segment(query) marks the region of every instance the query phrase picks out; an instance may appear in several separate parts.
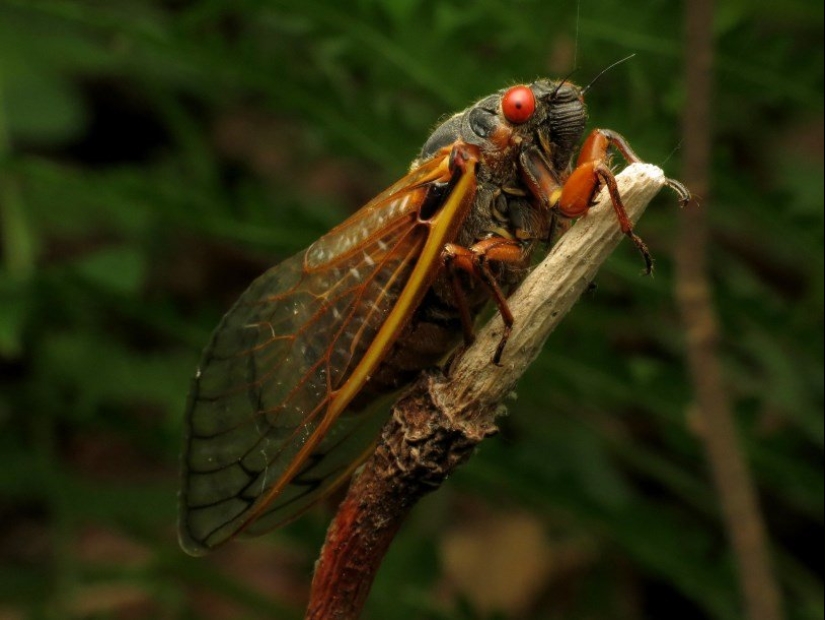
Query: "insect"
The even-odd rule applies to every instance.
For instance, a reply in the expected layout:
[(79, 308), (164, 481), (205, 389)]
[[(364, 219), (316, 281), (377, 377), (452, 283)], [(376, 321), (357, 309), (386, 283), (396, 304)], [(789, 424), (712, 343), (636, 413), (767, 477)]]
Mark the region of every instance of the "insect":
[[(610, 165), (609, 150), (615, 149), (629, 162), (641, 161), (621, 135), (598, 128), (587, 137), (574, 164), (576, 148), (584, 134), (587, 113), (582, 89), (568, 81), (540, 80), (498, 91), (443, 122), (429, 137), (407, 175), (305, 250), (274, 267), (255, 280), (220, 322), (205, 350), (192, 384), (186, 411), (179, 532), (182, 548), (197, 556), (239, 535), (257, 535), (287, 522), (340, 486), (368, 455), (384, 420), (389, 398), (425, 368), (437, 365), (461, 340), (472, 341), (474, 319), (490, 299), (497, 305), (506, 327), (492, 361), (500, 362), (512, 321), (505, 296), (526, 276), (535, 249), (565, 231), (572, 219), (585, 215), (599, 190), (606, 186), (621, 229), (642, 253), (648, 272), (652, 266), (649, 250), (631, 228)], [(688, 191), (676, 181), (668, 181), (685, 201)]]

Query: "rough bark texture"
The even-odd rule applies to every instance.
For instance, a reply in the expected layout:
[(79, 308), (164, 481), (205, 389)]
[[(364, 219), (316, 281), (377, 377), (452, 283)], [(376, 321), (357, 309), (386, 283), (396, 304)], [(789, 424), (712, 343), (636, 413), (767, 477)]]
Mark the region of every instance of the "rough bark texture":
[(365, 602), (378, 567), (396, 533), (412, 506), (424, 495), (438, 488), (452, 470), (468, 458), (478, 443), (486, 436), (495, 431), (494, 427), (468, 429), (458, 428), (438, 409), (433, 408), (429, 390), (433, 377), (427, 376), (418, 382), (394, 407), (393, 416), (384, 429), (376, 451), (353, 484), (329, 530), (312, 586), (312, 599), (306, 618), (310, 620), (340, 620), (357, 618)]
[[(623, 237), (608, 199), (604, 192), (596, 208), (577, 222), (508, 300), (516, 322), (499, 366), (490, 363), (503, 327), (500, 317), (496, 317), (478, 333), (476, 342), (452, 365), (448, 379), (438, 372), (426, 374), (397, 402), (374, 453), (353, 483), (331, 526), (315, 572), (306, 620), (357, 620), (376, 573), (391, 542), (412, 506), (424, 495), (436, 489), (455, 468), (469, 458), (477, 444), (496, 431), (494, 418), (503, 411), (501, 403), (539, 352), (547, 338), (591, 282), (599, 267)], [(648, 164), (634, 164), (616, 177), (628, 214), (635, 222), (666, 181), (661, 170)]]

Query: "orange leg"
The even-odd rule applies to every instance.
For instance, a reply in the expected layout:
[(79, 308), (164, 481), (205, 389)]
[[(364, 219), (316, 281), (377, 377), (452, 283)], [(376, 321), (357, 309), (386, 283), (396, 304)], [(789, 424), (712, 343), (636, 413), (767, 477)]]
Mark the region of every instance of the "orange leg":
[[(636, 154), (622, 135), (609, 129), (596, 129), (591, 134), (579, 154), (578, 164), (588, 161), (592, 161), (604, 157), (608, 147), (612, 146), (621, 153), (624, 159), (629, 163), (644, 163), (642, 159)], [(678, 194), (681, 206), (687, 206), (691, 199), (691, 193), (681, 182), (668, 178), (665, 183)]]
[[(642, 162), (626, 141), (619, 133), (604, 129), (596, 129), (591, 133), (580, 151), (575, 168), (562, 185), (541, 151), (535, 147), (525, 149), (520, 156), (520, 174), (527, 187), (540, 204), (550, 209), (556, 209), (565, 218), (577, 218), (587, 214), (594, 201), (595, 197), (602, 186), (606, 186), (622, 232), (630, 238), (644, 257), (647, 274), (651, 273), (653, 264), (648, 247), (634, 232), (624, 206), (613, 174), (609, 166), (609, 150), (612, 146), (630, 163)], [(680, 183), (668, 178), (667, 183), (679, 196), (683, 207), (690, 199), (690, 192)]]
[(606, 186), (622, 232), (631, 239), (644, 258), (646, 266), (646, 273), (651, 274), (653, 266), (652, 258), (646, 245), (633, 231), (633, 227), (622, 202), (615, 178), (609, 166), (608, 148), (613, 145), (629, 162), (637, 162), (641, 161), (623, 137), (609, 130), (596, 129), (592, 132), (581, 149), (576, 167), (566, 181), (555, 206), (562, 215), (573, 218), (585, 215), (592, 205), (595, 197), (602, 186)]
[(652, 273), (653, 263), (650, 253), (645, 243), (633, 231), (633, 227), (623, 204), (614, 175), (604, 160), (581, 162), (570, 176), (564, 186), (558, 202), (556, 206), (562, 215), (573, 218), (585, 215), (590, 208), (596, 195), (603, 185), (607, 187), (611, 202), (623, 233), (631, 239), (644, 258), (646, 266), (646, 273)]
[(479, 279), (488, 289), (502, 317), (504, 328), (501, 339), (493, 357), (493, 362), (498, 365), (506, 343), (509, 338), (514, 320), (504, 295), (489, 267), (489, 261), (516, 263), (524, 261), (524, 251), (521, 242), (501, 237), (491, 237), (480, 241), (467, 248), (452, 243), (445, 245), (442, 256), (444, 263), (450, 274), (456, 304), (460, 313), (464, 333), (465, 343), (470, 344), (474, 340), (472, 320), (464, 292), (458, 279), (458, 270), (464, 271)]

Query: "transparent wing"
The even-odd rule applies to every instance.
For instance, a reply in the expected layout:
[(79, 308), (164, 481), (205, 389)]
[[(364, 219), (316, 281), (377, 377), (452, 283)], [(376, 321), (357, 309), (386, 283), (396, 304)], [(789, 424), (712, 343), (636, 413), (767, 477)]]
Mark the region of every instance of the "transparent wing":
[(187, 430), (181, 499), (180, 536), (182, 547), (193, 555), (206, 552), (245, 529), (253, 535), (292, 519), (346, 478), (374, 440), (381, 421), (380, 416), (352, 411), (329, 420), (328, 408), (356, 368), (404, 289), (428, 236), (428, 228), (418, 223), (418, 211), (432, 184), (447, 174), (446, 156), (425, 163), (309, 248), (266, 272), (252, 284), (222, 320), (206, 349), (192, 385), (186, 416)]

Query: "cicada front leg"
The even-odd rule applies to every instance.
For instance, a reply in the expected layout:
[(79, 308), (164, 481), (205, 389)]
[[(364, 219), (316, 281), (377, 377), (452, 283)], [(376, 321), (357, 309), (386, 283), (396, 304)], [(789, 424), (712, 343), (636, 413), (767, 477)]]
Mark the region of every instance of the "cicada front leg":
[[(633, 226), (624, 207), (615, 177), (609, 165), (609, 148), (614, 147), (630, 164), (643, 162), (619, 133), (604, 129), (595, 129), (582, 146), (575, 168), (562, 184), (545, 162), (539, 149), (526, 150), (520, 160), (522, 175), (533, 193), (543, 203), (568, 218), (577, 218), (586, 214), (594, 203), (596, 196), (603, 186), (607, 189), (622, 232), (633, 242), (644, 258), (647, 275), (653, 271), (653, 261), (647, 246), (633, 230)], [(678, 181), (667, 179), (667, 185), (677, 192), (683, 205), (690, 200), (690, 192)]]
[(611, 145), (615, 146), (629, 162), (640, 161), (623, 138), (611, 131), (597, 129), (591, 133), (580, 152), (576, 167), (565, 182), (557, 202), (555, 206), (563, 216), (574, 218), (585, 215), (593, 204), (596, 196), (604, 185), (607, 189), (622, 232), (632, 241), (644, 258), (647, 275), (653, 272), (653, 261), (647, 245), (633, 230), (633, 226), (626, 212), (615, 178), (609, 164), (608, 150)]
[[(607, 129), (596, 129), (591, 134), (580, 152), (578, 164), (581, 164), (583, 160), (592, 160), (596, 158), (606, 158), (607, 149), (611, 146), (621, 153), (624, 159), (629, 163), (645, 163), (633, 150), (625, 138), (617, 132)], [(665, 184), (678, 195), (681, 207), (687, 206), (692, 197), (690, 192), (681, 182), (667, 177)]]
[(511, 332), (514, 319), (504, 294), (490, 268), (489, 262), (494, 261), (521, 265), (525, 259), (525, 250), (523, 242), (498, 236), (492, 236), (479, 241), (468, 248), (452, 243), (446, 245), (441, 255), (452, 285), (454, 298), (460, 314), (464, 333), (465, 344), (470, 345), (473, 340), (473, 323), (464, 292), (458, 277), (459, 270), (467, 273), (481, 281), (487, 288), (501, 315), (504, 325), (504, 330), (493, 357), (493, 363), (499, 365), (503, 351)]

